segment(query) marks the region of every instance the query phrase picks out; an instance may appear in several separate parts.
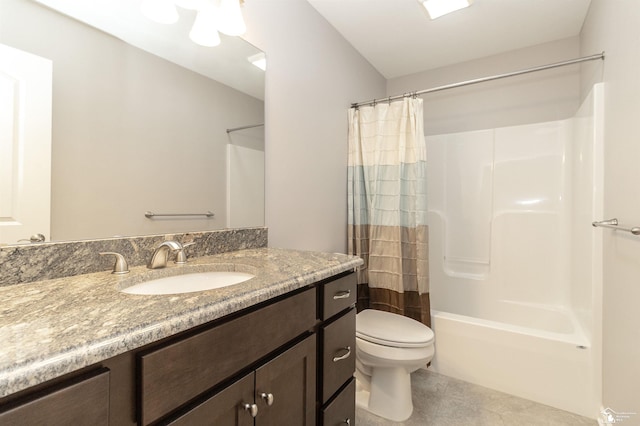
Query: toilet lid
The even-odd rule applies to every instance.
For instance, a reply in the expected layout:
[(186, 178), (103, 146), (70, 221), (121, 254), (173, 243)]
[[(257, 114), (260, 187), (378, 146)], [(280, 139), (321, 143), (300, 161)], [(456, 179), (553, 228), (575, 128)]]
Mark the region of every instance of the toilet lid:
[(356, 321), (356, 336), (370, 342), (388, 346), (399, 347), (423, 347), (431, 343), (434, 338), (434, 333), (429, 327), (413, 319), (396, 314), (382, 311), (367, 309), (357, 314)]

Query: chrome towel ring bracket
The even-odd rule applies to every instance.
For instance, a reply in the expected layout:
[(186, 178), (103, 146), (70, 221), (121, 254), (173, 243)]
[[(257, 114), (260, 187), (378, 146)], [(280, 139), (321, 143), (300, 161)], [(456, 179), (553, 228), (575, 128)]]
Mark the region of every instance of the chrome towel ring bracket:
[(592, 222), (592, 226), (597, 227), (602, 227), (614, 229), (622, 231), (629, 232), (634, 235), (640, 235), (640, 227), (632, 227), (630, 228), (619, 225), (617, 218), (611, 218), (613, 219)]

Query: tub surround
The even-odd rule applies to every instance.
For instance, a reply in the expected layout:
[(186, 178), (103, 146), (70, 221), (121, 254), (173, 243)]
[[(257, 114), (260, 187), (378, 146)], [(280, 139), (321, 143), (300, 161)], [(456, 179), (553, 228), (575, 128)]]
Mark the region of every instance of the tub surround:
[(126, 237), (53, 243), (30, 244), (0, 247), (0, 287), (2, 286), (46, 280), (112, 270), (114, 259), (110, 256), (101, 256), (99, 252), (116, 252), (122, 254), (130, 266), (146, 265), (156, 247), (166, 240), (175, 240), (183, 243), (196, 242), (185, 250), (189, 259), (237, 250), (266, 247), (268, 233), (266, 227), (250, 228), (146, 236)]
[(433, 363), (434, 371), (595, 419), (602, 408), (601, 394), (602, 252), (602, 233), (594, 230), (590, 223), (603, 217), (602, 164), (604, 85), (597, 83), (573, 117), (563, 120), (426, 137), (431, 156), (429, 230), (432, 318), (438, 348)]
[[(222, 317), (357, 267), (363, 262), (360, 258), (347, 255), (265, 248), (257, 248), (230, 252), (193, 259), (186, 265), (171, 265), (164, 269), (151, 271), (144, 266), (132, 266), (130, 275), (112, 275), (107, 271), (31, 283), (0, 287), (0, 339), (3, 343), (0, 353), (0, 398), (19, 391)], [(256, 277), (238, 285), (203, 292), (154, 296), (125, 294), (119, 291), (122, 286), (133, 281), (176, 274), (185, 268), (197, 268), (197, 265), (215, 265), (222, 270), (236, 270), (253, 273)], [(85, 263), (86, 259), (76, 258), (76, 263)]]

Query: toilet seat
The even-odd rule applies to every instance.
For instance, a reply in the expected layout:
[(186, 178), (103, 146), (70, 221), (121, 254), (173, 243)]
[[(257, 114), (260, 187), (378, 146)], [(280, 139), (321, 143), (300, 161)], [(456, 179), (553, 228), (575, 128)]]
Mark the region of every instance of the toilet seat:
[(360, 312), (356, 317), (356, 337), (369, 342), (386, 346), (401, 348), (415, 348), (428, 346), (433, 343), (434, 337), (433, 331), (425, 325), (413, 319), (387, 312), (369, 309)]

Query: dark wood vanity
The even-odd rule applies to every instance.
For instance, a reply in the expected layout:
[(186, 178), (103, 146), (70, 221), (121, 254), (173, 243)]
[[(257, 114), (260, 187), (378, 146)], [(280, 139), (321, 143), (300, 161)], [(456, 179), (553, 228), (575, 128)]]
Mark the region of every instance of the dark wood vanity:
[(142, 347), (105, 360), (97, 364), (0, 399), (0, 424), (7, 425), (164, 425), (329, 425), (354, 424), (355, 404), (355, 318), (356, 284), (355, 273), (343, 273)]

